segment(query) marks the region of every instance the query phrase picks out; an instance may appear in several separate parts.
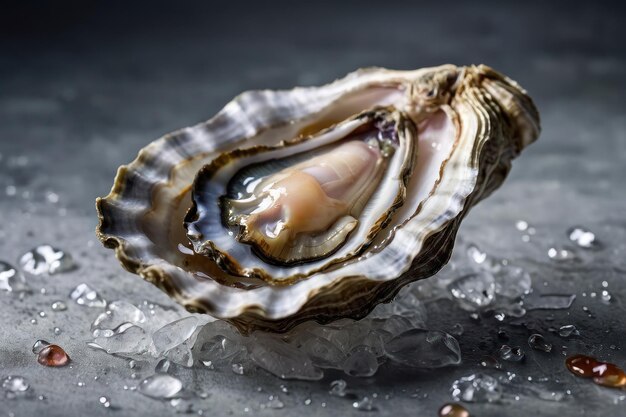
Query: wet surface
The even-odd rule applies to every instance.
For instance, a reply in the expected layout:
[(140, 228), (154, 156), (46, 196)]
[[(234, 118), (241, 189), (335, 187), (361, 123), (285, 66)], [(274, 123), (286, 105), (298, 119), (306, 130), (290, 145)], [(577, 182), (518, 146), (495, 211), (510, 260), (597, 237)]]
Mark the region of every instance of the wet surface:
[[(46, 415), (161, 415), (183, 412), (212, 415), (411, 415), (436, 416), (443, 404), (460, 403), (474, 416), (581, 415), (620, 415), (626, 404), (626, 390), (600, 386), (569, 373), (564, 360), (576, 354), (590, 355), (598, 361), (626, 368), (624, 306), (626, 298), (626, 107), (624, 103), (626, 56), (624, 45), (623, 11), (586, 4), (558, 6), (417, 6), (346, 5), (336, 10), (285, 5), (274, 10), (229, 8), (194, 5), (167, 10), (68, 5), (58, 19), (46, 19), (55, 12), (44, 5), (34, 14), (37, 27), (4, 25), (0, 58), (0, 315), (2, 334), (0, 341), (0, 413), (25, 417), (45, 410)], [(426, 329), (451, 333), (459, 343), (462, 364), (423, 371), (385, 361), (372, 377), (353, 377), (337, 370), (327, 370), (320, 381), (284, 381), (256, 367), (214, 370), (202, 365), (189, 370), (171, 367), (172, 378), (154, 378), (156, 361), (121, 359), (86, 345), (95, 338), (90, 326), (104, 310), (104, 301), (122, 300), (141, 306), (145, 300), (167, 307), (173, 318), (187, 315), (155, 287), (122, 270), (112, 253), (96, 242), (94, 198), (108, 193), (117, 167), (132, 160), (140, 148), (165, 133), (207, 119), (240, 91), (257, 88), (285, 88), (326, 83), (358, 67), (375, 65), (404, 69), (448, 63), (464, 64), (485, 62), (520, 82), (534, 98), (542, 114), (543, 136), (515, 162), (507, 183), (471, 212), (459, 232), (454, 265), (432, 279), (447, 296), (429, 300), (426, 286), (420, 291), (427, 314)], [(530, 277), (532, 291), (523, 298), (524, 313), (494, 308), (504, 290), (476, 271), (464, 271), (469, 262), (484, 264), (483, 255), (510, 260), (524, 270), (510, 279), (517, 284)], [(41, 339), (62, 347), (72, 361), (59, 368), (38, 365), (32, 344)], [(347, 382), (340, 395), (328, 393), (337, 388), (339, 379)], [(155, 392), (176, 398), (154, 400)]]

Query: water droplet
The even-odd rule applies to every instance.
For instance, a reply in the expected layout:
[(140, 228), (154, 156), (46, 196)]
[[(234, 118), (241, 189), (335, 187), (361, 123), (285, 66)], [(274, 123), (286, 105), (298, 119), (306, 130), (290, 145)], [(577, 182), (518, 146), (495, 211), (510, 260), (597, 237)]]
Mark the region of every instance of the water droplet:
[(499, 369), (501, 368), (501, 364), (499, 362), (495, 357), (491, 356), (483, 356), (480, 361), (479, 363), (482, 367), (489, 368), (494, 368)]
[(232, 370), (235, 374), (242, 375), (244, 374), (244, 368), (242, 364), (237, 363), (233, 363), (231, 367)]
[(59, 199), (59, 195), (51, 191), (49, 191), (46, 193), (46, 197), (47, 201), (53, 204), (54, 204), (58, 203)]
[(526, 221), (522, 220), (520, 220), (516, 222), (515, 226), (518, 231), (525, 231), (528, 229), (529, 225)]
[(53, 332), (56, 335), (60, 335), (62, 333), (62, 329), (58, 327), (54, 327)]
[(68, 355), (66, 353), (60, 346), (56, 345), (48, 345), (43, 348), (38, 354), (37, 361), (42, 365), (46, 366), (55, 367), (64, 366), (68, 364), (70, 360)]
[(96, 290), (92, 289), (88, 284), (83, 283), (75, 287), (70, 294), (70, 298), (78, 304), (78, 305), (92, 307), (106, 307), (106, 302), (100, 295)]
[(5, 192), (7, 196), (12, 197), (16, 195), (17, 193), (17, 188), (13, 185), (9, 185), (5, 188)]
[(2, 388), (12, 393), (22, 393), (28, 390), (30, 386), (26, 379), (24, 377), (11, 375), (5, 378), (2, 383)]
[(22, 270), (33, 275), (40, 275), (45, 273), (50, 274), (54, 274), (67, 272), (76, 269), (77, 267), (70, 254), (46, 244), (35, 247), (20, 257), (19, 263)]
[(136, 362), (134, 360), (130, 360), (128, 364), (130, 369), (134, 369), (136, 366)]
[(177, 378), (167, 374), (160, 373), (151, 376), (145, 379), (139, 384), (138, 391), (144, 395), (152, 398), (161, 399), (168, 399), (177, 396), (181, 391), (183, 387), (182, 382)]
[(551, 352), (552, 348), (551, 344), (547, 342), (543, 336), (539, 334), (533, 334), (528, 338), (528, 343), (531, 348), (542, 351), (547, 353)]
[(80, 382), (80, 380), (77, 384), (78, 387), (85, 387), (85, 383), (84, 382)]
[(303, 403), (305, 403), (303, 404), (307, 406), (309, 405), (313, 402), (312, 401), (310, 398), (306, 398)]
[(0, 290), (10, 292), (22, 293), (30, 291), (23, 276), (15, 267), (8, 263), (0, 260)]
[(59, 300), (56, 301), (51, 304), (51, 309), (56, 312), (64, 311), (67, 310), (67, 306), (63, 301)]
[(524, 357), (524, 351), (520, 347), (516, 346), (502, 345), (499, 351), (500, 358), (507, 361), (520, 362)]
[(42, 318), (46, 317), (46, 313), (42, 311), (41, 311), (37, 314)]
[(599, 385), (615, 388), (621, 388), (626, 387), (626, 374), (622, 369), (611, 363), (599, 361), (592, 357), (584, 355), (577, 355), (566, 358), (566, 367), (574, 374), (579, 377), (588, 378), (593, 377), (593, 381)]
[(34, 344), (32, 348), (32, 352), (35, 354), (39, 354), (43, 348), (50, 345), (50, 343), (44, 340), (37, 340)]
[(496, 401), (500, 399), (502, 395), (502, 389), (498, 381), (491, 376), (478, 373), (461, 378), (453, 383), (450, 391), (453, 398), (458, 401), (484, 403)]
[(576, 255), (572, 251), (565, 248), (555, 248), (553, 247), (548, 250), (548, 257), (553, 260), (559, 262), (569, 262), (577, 260)]
[(36, 324), (38, 323), (37, 319), (34, 318), (30, 320), (31, 325), (32, 324)]
[(421, 368), (436, 368), (460, 363), (461, 359), (461, 355), (460, 348), (456, 339), (450, 335), (444, 332), (419, 329), (414, 329), (405, 332), (389, 341), (385, 346), (385, 350), (387, 357), (396, 362), (404, 365)]
[(486, 253), (481, 251), (476, 245), (472, 244), (470, 244), (467, 248), (467, 254), (470, 259), (471, 260), (478, 264), (482, 264), (487, 259), (487, 255)]
[(342, 397), (346, 396), (346, 391), (347, 385), (346, 381), (339, 379), (340, 380), (335, 380), (330, 383), (330, 389), (329, 394), (333, 396)]
[(586, 249), (597, 248), (599, 245), (594, 233), (583, 227), (577, 226), (569, 229), (567, 233), (570, 240), (578, 245), (578, 246)]
[(102, 396), (99, 398), (99, 402), (103, 407), (108, 408), (110, 407), (110, 402), (108, 398), (104, 396)]
[(439, 417), (470, 417), (469, 411), (462, 406), (458, 404), (445, 404), (440, 408), (439, 413)]
[(564, 325), (559, 328), (559, 336), (566, 338), (573, 336), (579, 336), (580, 334), (576, 327), (573, 325)]
[(374, 411), (375, 409), (372, 400), (368, 397), (366, 396), (357, 401), (353, 402), (353, 408), (354, 408), (360, 411)]
[(280, 409), (284, 408), (284, 403), (276, 396), (270, 395), (266, 404), (265, 402), (265, 408), (274, 409)]

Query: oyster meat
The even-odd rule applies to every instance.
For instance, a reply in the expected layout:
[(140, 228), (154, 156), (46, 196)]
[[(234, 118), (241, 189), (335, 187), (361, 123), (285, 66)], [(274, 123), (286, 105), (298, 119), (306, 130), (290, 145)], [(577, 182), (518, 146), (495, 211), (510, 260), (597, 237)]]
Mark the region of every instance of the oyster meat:
[(305, 320), (329, 321), (343, 317), (361, 318), (380, 302), (389, 301), (404, 284), (434, 275), (449, 259), (457, 229), (470, 208), (502, 184), (514, 157), (539, 136), (539, 115), (532, 101), (518, 84), (486, 66), (443, 66), (412, 71), (395, 71), (379, 68), (363, 69), (329, 85), (281, 91), (252, 91), (240, 95), (209, 121), (169, 134), (144, 148), (134, 162), (120, 168), (110, 195), (96, 201), (100, 220), (96, 234), (107, 247), (114, 248), (123, 266), (158, 286), (191, 311), (207, 313), (228, 320), (245, 333), (257, 329), (284, 331)]

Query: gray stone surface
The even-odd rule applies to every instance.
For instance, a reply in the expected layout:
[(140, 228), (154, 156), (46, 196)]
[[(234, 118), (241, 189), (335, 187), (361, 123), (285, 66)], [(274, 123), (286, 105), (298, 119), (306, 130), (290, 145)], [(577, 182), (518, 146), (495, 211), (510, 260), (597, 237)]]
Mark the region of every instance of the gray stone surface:
[[(22, 300), (0, 293), (0, 376), (21, 375), (32, 385), (26, 397), (9, 400), (0, 391), (0, 415), (30, 416), (107, 415), (170, 415), (177, 408), (123, 388), (152, 373), (154, 364), (141, 363), (131, 370), (126, 360), (88, 349), (89, 325), (102, 310), (78, 306), (68, 300), (69, 291), (83, 281), (98, 289), (107, 300), (152, 301), (174, 307), (173, 302), (155, 288), (121, 269), (111, 253), (95, 240), (95, 197), (107, 194), (117, 167), (132, 160), (140, 148), (166, 132), (207, 119), (241, 90), (321, 84), (359, 67), (374, 65), (408, 69), (450, 62), (458, 64), (486, 63), (519, 81), (534, 97), (543, 117), (542, 138), (517, 161), (506, 185), (472, 212), (458, 234), (460, 240), (477, 242), (487, 252), (539, 265), (533, 283), (535, 293), (577, 294), (577, 299), (569, 310), (529, 312), (522, 325), (487, 317), (472, 322), (466, 313), (447, 301), (429, 306), (429, 327), (446, 330), (459, 321), (467, 329), (459, 338), (464, 364), (431, 372), (415, 372), (384, 364), (374, 378), (345, 378), (357, 395), (376, 395), (374, 416), (435, 416), (440, 405), (450, 400), (451, 381), (479, 370), (477, 359), (498, 349), (497, 329), (503, 327), (510, 335), (509, 345), (522, 345), (527, 351), (526, 362), (506, 365), (504, 370), (518, 374), (519, 401), (513, 396), (494, 404), (468, 404), (473, 416), (621, 415), (625, 407), (624, 392), (596, 387), (588, 381), (576, 379), (563, 369), (564, 353), (589, 353), (626, 367), (626, 329), (623, 303), (626, 298), (626, 105), (624, 100), (626, 64), (624, 13), (619, 7), (574, 2), (562, 5), (439, 2), (432, 5), (383, 2), (350, 2), (340, 6), (287, 3), (274, 6), (242, 3), (127, 6), (121, 3), (95, 6), (81, 4), (24, 6), (5, 16), (0, 47), (0, 259), (15, 263), (21, 253), (47, 241), (75, 255), (81, 267), (72, 273), (27, 279), (35, 293)], [(243, 376), (200, 369), (182, 374), (186, 384), (211, 394), (197, 404), (208, 415), (260, 415), (345, 416), (365, 413), (352, 408), (352, 400), (328, 396), (329, 382), (343, 375), (331, 372), (320, 382), (282, 381), (258, 370)], [(577, 223), (591, 228), (605, 245), (599, 252), (579, 251), (582, 261), (574, 266), (558, 266), (547, 259), (547, 248), (566, 243), (565, 230)], [(39, 366), (30, 350), (33, 343), (40, 338), (65, 346), (73, 361), (70, 367), (56, 369)], [(551, 355), (529, 350), (525, 339), (538, 330), (556, 347)], [(560, 403), (542, 400), (535, 392), (544, 390), (543, 377), (559, 391), (571, 390)], [(583, 336), (572, 340), (561, 339), (548, 328), (575, 323)], [(528, 243), (513, 226), (519, 218), (530, 222), (538, 232)], [(270, 395), (279, 395), (286, 407), (279, 410), (259, 408)], [(614, 301), (606, 306), (590, 293), (601, 291), (606, 280)], [(70, 305), (64, 312), (53, 312), (49, 305), (60, 298)], [(110, 398), (110, 409), (99, 404), (100, 396)], [(48, 191), (59, 195), (58, 203), (47, 197)]]

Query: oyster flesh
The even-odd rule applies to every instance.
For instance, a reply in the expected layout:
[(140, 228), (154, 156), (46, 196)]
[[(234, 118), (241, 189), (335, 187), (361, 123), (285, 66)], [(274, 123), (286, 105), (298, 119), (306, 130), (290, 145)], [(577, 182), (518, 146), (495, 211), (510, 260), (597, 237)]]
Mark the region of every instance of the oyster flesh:
[(134, 162), (120, 168), (110, 195), (97, 201), (99, 217), (98, 236), (106, 246), (114, 249), (123, 266), (158, 286), (191, 311), (207, 313), (228, 320), (245, 333), (257, 329), (284, 331), (305, 320), (329, 321), (343, 317), (363, 317), (379, 303), (391, 300), (404, 284), (434, 275), (449, 259), (457, 229), (470, 208), (499, 186), (510, 169), (512, 159), (539, 136), (539, 115), (532, 101), (518, 84), (484, 65), (464, 67), (446, 65), (412, 71), (394, 71), (380, 68), (362, 69), (328, 85), (281, 91), (252, 91), (240, 95), (209, 121), (169, 134), (144, 148)]

